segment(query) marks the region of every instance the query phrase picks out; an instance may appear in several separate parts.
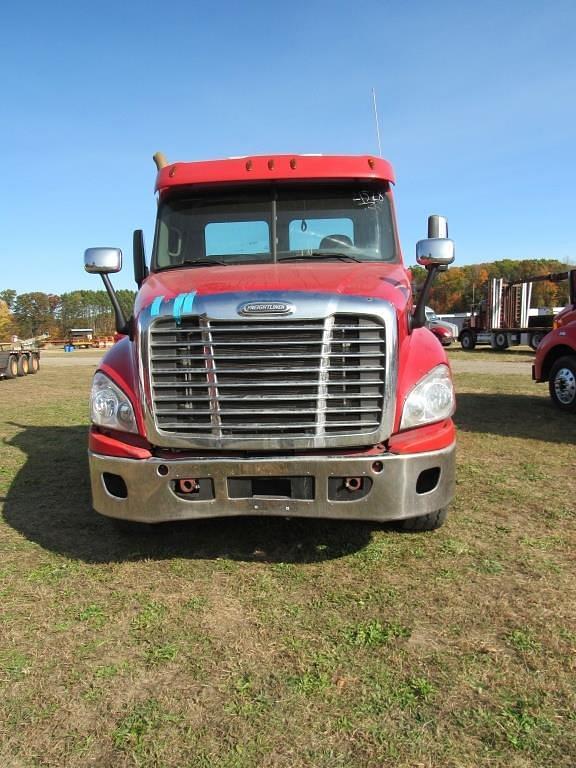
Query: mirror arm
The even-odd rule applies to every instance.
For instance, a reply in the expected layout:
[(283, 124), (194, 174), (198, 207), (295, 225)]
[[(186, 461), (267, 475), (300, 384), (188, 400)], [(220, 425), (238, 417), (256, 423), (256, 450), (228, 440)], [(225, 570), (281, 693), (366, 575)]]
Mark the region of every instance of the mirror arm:
[(121, 334), (127, 335), (131, 335), (131, 323), (127, 322), (122, 309), (118, 301), (118, 299), (109, 277), (107, 273), (101, 273), (101, 277), (113, 307), (115, 318), (116, 331)]
[(420, 292), (417, 304), (412, 315), (410, 317), (409, 329), (411, 333), (415, 329), (424, 327), (426, 322), (425, 309), (430, 291), (431, 286), (437, 272), (441, 270), (441, 265), (434, 264), (426, 267), (428, 273), (424, 284)]

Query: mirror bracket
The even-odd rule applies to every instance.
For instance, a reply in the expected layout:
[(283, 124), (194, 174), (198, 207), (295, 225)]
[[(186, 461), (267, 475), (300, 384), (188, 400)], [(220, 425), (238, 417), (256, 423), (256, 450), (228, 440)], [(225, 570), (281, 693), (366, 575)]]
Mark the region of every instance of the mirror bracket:
[(427, 274), (425, 282), (420, 292), (416, 307), (409, 319), (409, 331), (412, 332), (414, 330), (425, 326), (426, 319), (425, 310), (432, 284), (436, 276), (437, 272), (442, 271), (446, 268), (444, 265), (433, 264), (426, 266)]
[(116, 331), (120, 334), (129, 335), (132, 339), (132, 322), (126, 320), (122, 309), (119, 303), (118, 298), (107, 273), (101, 273), (101, 277), (111, 302), (114, 311)]

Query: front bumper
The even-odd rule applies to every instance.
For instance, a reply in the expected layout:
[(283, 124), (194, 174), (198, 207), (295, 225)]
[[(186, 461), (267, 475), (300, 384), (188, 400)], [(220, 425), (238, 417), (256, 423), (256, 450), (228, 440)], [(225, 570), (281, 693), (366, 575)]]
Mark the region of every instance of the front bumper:
[[(97, 512), (110, 517), (149, 523), (230, 516), (253, 515), (315, 517), (385, 521), (417, 517), (444, 508), (453, 498), (455, 479), (455, 442), (442, 450), (399, 455), (391, 453), (361, 457), (317, 456), (200, 459), (163, 460), (156, 457), (142, 460), (109, 457), (89, 452), (93, 503)], [(184, 497), (176, 491), (179, 479), (198, 479), (202, 492)], [(347, 478), (353, 478), (361, 490), (344, 489)], [(206, 498), (205, 488), (210, 488), (213, 498)], [(273, 492), (274, 482), (281, 493)], [(304, 494), (297, 489), (308, 488)]]

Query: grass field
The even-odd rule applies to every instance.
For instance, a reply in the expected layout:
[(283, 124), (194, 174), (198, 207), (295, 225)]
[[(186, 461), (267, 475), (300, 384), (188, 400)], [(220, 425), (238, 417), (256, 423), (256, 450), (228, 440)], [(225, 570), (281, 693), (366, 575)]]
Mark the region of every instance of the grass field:
[(576, 421), (554, 412), (544, 389), (523, 376), (462, 374), (457, 377), (459, 442), (457, 494), (448, 523), (438, 533), (406, 535), (376, 525), (309, 520), (237, 519), (165, 526), (150, 536), (122, 537), (108, 521), (91, 512), (86, 457), (87, 399), (92, 367), (44, 367), (37, 376), (0, 383), (0, 491), (3, 517), (0, 523), (0, 767), (9, 768), (40, 766), (153, 766), (170, 768), (327, 767), (466, 768), (477, 766), (571, 768), (576, 764), (576, 611), (574, 565), (576, 518)]

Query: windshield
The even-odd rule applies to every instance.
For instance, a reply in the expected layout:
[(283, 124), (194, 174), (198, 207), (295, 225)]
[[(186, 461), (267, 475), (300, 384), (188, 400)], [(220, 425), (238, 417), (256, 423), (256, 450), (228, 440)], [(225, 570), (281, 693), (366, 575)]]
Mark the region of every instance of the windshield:
[(331, 185), (295, 185), (228, 189), (224, 192), (213, 188), (164, 201), (160, 206), (156, 230), (152, 270), (158, 270), (193, 265), (259, 263), (278, 261), (325, 259), (392, 262), (398, 261), (390, 197), (387, 184), (361, 183)]

